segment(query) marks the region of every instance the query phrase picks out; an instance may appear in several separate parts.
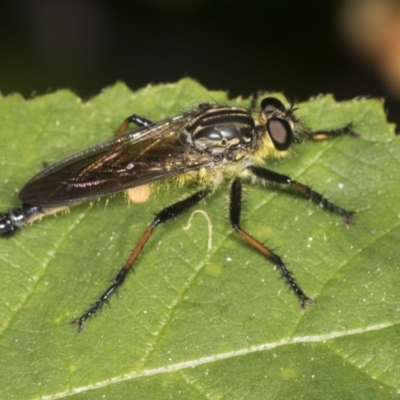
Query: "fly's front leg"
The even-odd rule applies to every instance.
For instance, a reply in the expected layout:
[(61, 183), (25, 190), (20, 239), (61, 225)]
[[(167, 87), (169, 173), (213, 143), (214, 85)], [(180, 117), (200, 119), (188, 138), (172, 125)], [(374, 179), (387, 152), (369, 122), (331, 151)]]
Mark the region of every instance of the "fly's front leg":
[[(323, 131), (312, 131), (306, 127), (306, 136), (313, 140), (324, 140), (334, 138), (341, 136), (346, 135), (352, 138), (356, 139), (360, 137), (360, 135), (354, 131), (352, 122), (341, 128), (333, 130)], [(252, 94), (251, 99), (251, 109), (257, 108), (258, 104), (260, 98), (268, 95), (268, 91), (260, 90)], [(283, 111), (284, 110), (288, 111), (289, 113), (293, 113), (297, 108), (294, 107), (294, 103), (292, 103), (288, 110), (281, 103), (279, 108)], [(278, 100), (279, 104), (281, 102)]]
[(323, 140), (335, 138), (340, 136), (347, 135), (355, 140), (361, 136), (353, 130), (353, 123), (349, 123), (349, 124), (342, 128), (334, 130), (326, 131), (320, 131), (312, 132), (311, 131), (310, 136), (312, 140)]
[(200, 201), (212, 191), (210, 187), (200, 191), (185, 199), (165, 208), (156, 215), (152, 223), (148, 227), (133, 250), (131, 254), (115, 277), (111, 285), (107, 288), (96, 302), (81, 316), (70, 323), (78, 326), (78, 331), (81, 332), (84, 328), (84, 323), (100, 310), (105, 303), (108, 303), (110, 296), (121, 286), (141, 251), (157, 226), (168, 221), (168, 220), (173, 219)]
[(283, 175), (261, 167), (251, 166), (249, 168), (254, 175), (268, 182), (276, 183), (280, 184), (289, 185), (305, 196), (308, 199), (318, 204), (322, 207), (332, 212), (341, 216), (346, 224), (350, 225), (353, 217), (355, 213), (354, 211), (349, 211), (338, 206), (324, 197), (323, 196), (306, 185), (291, 179), (289, 176)]
[(305, 308), (306, 304), (313, 304), (314, 300), (308, 297), (299, 286), (282, 260), (279, 256), (256, 239), (241, 228), (240, 223), (240, 219), (242, 199), (242, 185), (240, 179), (236, 178), (233, 182), (231, 188), (229, 212), (231, 225), (242, 238), (259, 251), (279, 268), (282, 276), (290, 288), (295, 293), (299, 300), (302, 308)]

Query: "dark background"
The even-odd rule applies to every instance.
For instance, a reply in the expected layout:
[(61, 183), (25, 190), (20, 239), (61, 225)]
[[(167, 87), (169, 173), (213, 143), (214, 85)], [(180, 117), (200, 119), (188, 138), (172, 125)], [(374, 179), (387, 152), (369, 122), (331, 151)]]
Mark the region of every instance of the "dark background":
[(0, 91), (4, 94), (18, 92), (27, 97), (38, 95), (61, 88), (69, 88), (84, 98), (89, 98), (117, 80), (122, 80), (134, 89), (153, 83), (172, 82), (186, 76), (193, 77), (210, 89), (227, 89), (232, 96), (240, 94), (247, 96), (256, 89), (282, 90), (290, 99), (304, 100), (319, 93), (334, 93), (338, 100), (363, 95), (386, 97), (390, 120), (400, 122), (398, 102), (390, 98), (380, 78), (357, 58), (340, 34), (338, 18), (341, 1), (337, 0), (160, 0), (138, 1), (106, 0), (0, 0)]

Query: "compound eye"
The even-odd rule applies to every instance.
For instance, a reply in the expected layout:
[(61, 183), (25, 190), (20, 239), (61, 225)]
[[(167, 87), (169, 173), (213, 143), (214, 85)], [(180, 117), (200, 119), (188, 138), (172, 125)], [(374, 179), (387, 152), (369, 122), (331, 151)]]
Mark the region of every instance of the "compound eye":
[(267, 121), (267, 130), (275, 148), (280, 151), (284, 151), (288, 149), (292, 143), (293, 135), (292, 129), (288, 121), (278, 118), (272, 118)]
[(262, 100), (260, 105), (261, 105), (262, 110), (266, 113), (271, 113), (277, 110), (284, 111), (286, 110), (282, 102), (276, 98), (271, 97), (267, 97)]

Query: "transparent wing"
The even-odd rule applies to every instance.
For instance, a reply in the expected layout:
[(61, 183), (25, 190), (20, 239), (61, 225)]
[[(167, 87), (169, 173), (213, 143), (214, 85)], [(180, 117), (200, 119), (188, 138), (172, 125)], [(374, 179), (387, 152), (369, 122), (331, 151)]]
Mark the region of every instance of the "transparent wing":
[(192, 148), (181, 143), (178, 138), (188, 119), (188, 114), (183, 114), (170, 120), (166, 120), (147, 127), (141, 128), (80, 152), (61, 161), (45, 169), (29, 181), (20, 192), (19, 197), (23, 202), (35, 205), (46, 206), (65, 205), (98, 197), (108, 195), (134, 187), (173, 177), (186, 172), (195, 170), (212, 165), (213, 161), (209, 155), (200, 154)]

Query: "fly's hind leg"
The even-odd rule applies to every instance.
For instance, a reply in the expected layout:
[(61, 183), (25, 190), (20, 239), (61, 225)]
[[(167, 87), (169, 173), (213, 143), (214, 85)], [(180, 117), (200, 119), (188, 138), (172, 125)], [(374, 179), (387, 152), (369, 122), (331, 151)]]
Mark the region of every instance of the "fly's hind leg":
[(139, 127), (147, 127), (153, 125), (153, 122), (148, 119), (144, 117), (142, 117), (136, 114), (132, 114), (124, 120), (124, 121), (119, 128), (116, 133), (116, 137), (124, 134), (128, 128), (129, 124), (133, 123), (137, 125)]
[(85, 322), (98, 312), (103, 306), (123, 283), (127, 275), (131, 269), (138, 256), (157, 226), (177, 217), (179, 215), (199, 202), (211, 192), (211, 188), (209, 187), (197, 192), (191, 196), (161, 210), (155, 217), (153, 221), (148, 227), (124, 264), (117, 274), (109, 287), (104, 291), (96, 302), (83, 314), (78, 318), (72, 321), (71, 324), (78, 326), (78, 331), (81, 332), (84, 328)]
[[(126, 118), (117, 131), (115, 135), (116, 137), (123, 135), (127, 131), (129, 124), (133, 123), (137, 125), (137, 126), (141, 128), (146, 127), (153, 125), (153, 122), (146, 118), (140, 116), (136, 114), (133, 114)], [(143, 186), (134, 187), (127, 190), (128, 198), (134, 203), (143, 203), (147, 201), (150, 196), (150, 190), (149, 185), (141, 185)]]

